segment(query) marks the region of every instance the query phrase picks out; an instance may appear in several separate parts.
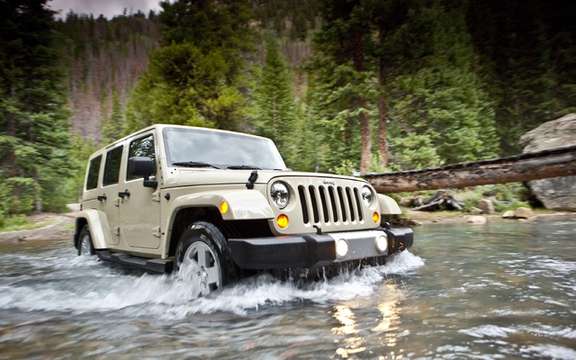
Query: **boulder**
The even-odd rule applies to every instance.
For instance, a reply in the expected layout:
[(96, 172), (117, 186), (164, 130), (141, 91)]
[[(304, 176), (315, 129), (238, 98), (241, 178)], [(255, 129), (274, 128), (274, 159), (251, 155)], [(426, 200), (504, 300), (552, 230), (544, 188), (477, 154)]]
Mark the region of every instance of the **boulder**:
[(487, 221), (486, 217), (477, 215), (471, 215), (473, 216), (468, 216), (466, 219), (467, 223), (478, 225), (482, 225), (487, 223)]
[[(569, 114), (558, 119), (544, 123), (538, 127), (523, 135), (520, 140), (521, 143), (524, 147), (524, 153), (531, 152), (535, 152), (558, 147), (562, 147), (572, 145), (576, 145), (576, 114)], [(531, 190), (538, 200), (540, 200), (546, 208), (557, 210), (569, 210), (576, 211), (576, 176), (563, 177), (531, 181), (528, 183)]]
[(531, 217), (534, 215), (532, 209), (524, 207), (521, 207), (514, 210), (514, 217), (517, 218), (522, 219), (526, 219)]
[(485, 214), (492, 214), (495, 212), (495, 208), (493, 203), (491, 200), (487, 199), (481, 199), (478, 203), (477, 207)]
[(515, 215), (513, 210), (509, 210), (505, 211), (502, 215), (502, 218), (508, 219), (515, 218)]

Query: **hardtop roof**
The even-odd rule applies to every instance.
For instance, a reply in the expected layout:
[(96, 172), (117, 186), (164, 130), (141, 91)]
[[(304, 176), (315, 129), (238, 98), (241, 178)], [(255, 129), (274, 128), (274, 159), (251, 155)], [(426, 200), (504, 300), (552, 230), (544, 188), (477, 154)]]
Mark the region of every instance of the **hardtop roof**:
[(155, 129), (162, 130), (165, 128), (179, 128), (194, 129), (202, 131), (210, 131), (235, 134), (250, 137), (271, 140), (271, 139), (265, 137), (239, 132), (219, 129), (203, 127), (187, 126), (183, 125), (165, 124), (155, 124), (134, 132), (126, 136), (100, 148), (91, 154), (90, 159), (104, 152), (108, 149), (115, 147), (116, 145), (140, 134)]

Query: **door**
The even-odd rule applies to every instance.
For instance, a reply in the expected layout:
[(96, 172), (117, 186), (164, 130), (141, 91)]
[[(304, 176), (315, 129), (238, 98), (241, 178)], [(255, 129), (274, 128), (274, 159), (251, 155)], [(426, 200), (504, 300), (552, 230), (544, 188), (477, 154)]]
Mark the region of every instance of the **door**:
[(119, 202), (118, 194), (120, 187), (119, 181), (122, 157), (123, 153), (123, 145), (121, 145), (107, 151), (102, 179), (102, 185), (100, 197), (101, 204), (101, 208), (106, 215), (110, 229), (111, 236), (110, 241), (111, 245), (118, 245), (120, 241), (119, 220), (120, 222), (119, 213), (120, 200)]
[(149, 187), (144, 187), (144, 182), (142, 177), (138, 177), (130, 173), (128, 167), (128, 159), (132, 157), (148, 157), (156, 160), (154, 133), (149, 133), (141, 136), (130, 141), (128, 148), (128, 154), (124, 164), (125, 172), (125, 177), (122, 182), (122, 191), (126, 194), (122, 197), (120, 207), (121, 229), (121, 238), (126, 240), (130, 248), (153, 249), (159, 248), (160, 242), (160, 204), (157, 190)]

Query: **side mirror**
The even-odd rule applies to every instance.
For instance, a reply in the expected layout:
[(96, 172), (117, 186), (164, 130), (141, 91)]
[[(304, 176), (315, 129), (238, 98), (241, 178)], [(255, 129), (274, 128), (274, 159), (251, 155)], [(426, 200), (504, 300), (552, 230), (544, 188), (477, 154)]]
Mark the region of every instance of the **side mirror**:
[(150, 176), (154, 175), (156, 171), (156, 165), (155, 160), (149, 157), (132, 157), (128, 159), (128, 173), (134, 176), (144, 178), (144, 186), (149, 187), (156, 188), (158, 184), (156, 180), (149, 180)]

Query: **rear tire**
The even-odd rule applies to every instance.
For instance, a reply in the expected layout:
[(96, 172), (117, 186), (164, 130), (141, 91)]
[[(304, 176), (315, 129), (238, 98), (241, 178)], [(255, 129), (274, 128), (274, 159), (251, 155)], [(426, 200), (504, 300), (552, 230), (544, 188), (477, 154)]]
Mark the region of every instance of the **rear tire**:
[(92, 242), (91, 234), (87, 225), (82, 228), (79, 235), (78, 246), (78, 256), (91, 256), (95, 255), (95, 251)]
[(199, 295), (205, 296), (236, 280), (236, 266), (232, 261), (229, 252), (226, 239), (220, 230), (211, 223), (198, 221), (192, 224), (183, 232), (179, 240), (176, 250), (176, 270), (182, 274), (192, 272), (192, 276), (197, 276), (200, 284)]

